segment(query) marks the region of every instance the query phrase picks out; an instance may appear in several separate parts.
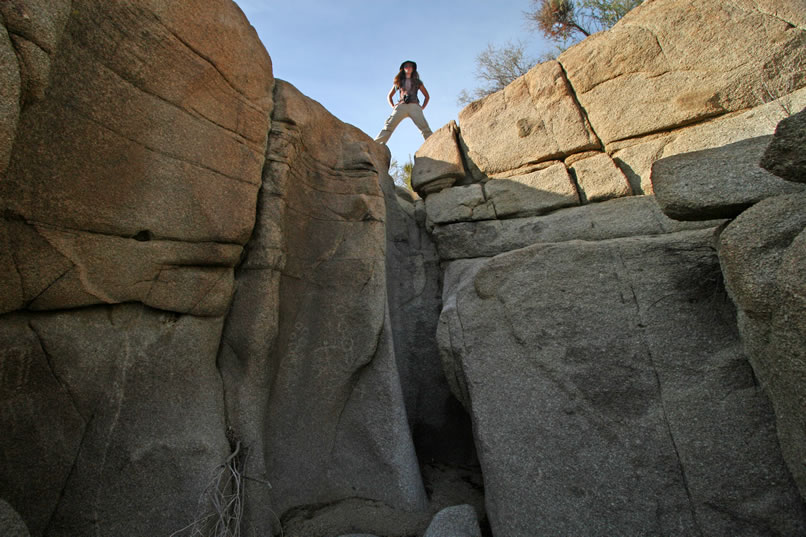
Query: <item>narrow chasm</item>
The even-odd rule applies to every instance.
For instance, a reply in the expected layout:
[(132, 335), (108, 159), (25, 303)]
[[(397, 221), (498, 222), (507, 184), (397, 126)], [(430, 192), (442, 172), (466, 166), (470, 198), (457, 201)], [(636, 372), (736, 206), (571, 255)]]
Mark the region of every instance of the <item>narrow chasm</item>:
[(395, 185), (387, 174), (381, 173), (381, 182), (387, 205), (387, 288), (396, 357), (409, 424), (429, 504), (429, 511), (434, 514), (448, 507), (465, 504), (474, 507), (484, 536), (491, 535), (484, 505), (484, 482), (475, 447), (471, 419), (467, 411), (453, 394), (446, 379), (437, 341), (437, 330), (442, 304), (443, 271), (435, 245), (425, 226), (425, 211), (423, 201), (410, 191)]

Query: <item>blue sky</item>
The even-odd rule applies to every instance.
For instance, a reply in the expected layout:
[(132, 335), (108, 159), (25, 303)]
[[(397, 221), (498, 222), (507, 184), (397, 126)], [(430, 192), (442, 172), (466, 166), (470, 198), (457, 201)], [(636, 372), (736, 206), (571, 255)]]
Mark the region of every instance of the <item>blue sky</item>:
[[(474, 78), (476, 57), (490, 42), (497, 47), (519, 39), (526, 45), (528, 55), (535, 57), (554, 48), (538, 34), (529, 29), (522, 13), (530, 8), (530, 0), (470, 0), (460, 1), (408, 0), (397, 2), (378, 0), (344, 0), (337, 2), (321, 0), (235, 0), (255, 28), (272, 58), (275, 76), (291, 83), (306, 95), (316, 100), (342, 121), (353, 124), (374, 138), (381, 129), (391, 110), (385, 99), (400, 64), (405, 59), (413, 59), (432, 98), (424, 114), (434, 131), (459, 115), (460, 106), (455, 102), (460, 91), (478, 86), (479, 82)], [(422, 137), (412, 121), (407, 118), (398, 126), (388, 144), (394, 157), (402, 163), (422, 145)]]

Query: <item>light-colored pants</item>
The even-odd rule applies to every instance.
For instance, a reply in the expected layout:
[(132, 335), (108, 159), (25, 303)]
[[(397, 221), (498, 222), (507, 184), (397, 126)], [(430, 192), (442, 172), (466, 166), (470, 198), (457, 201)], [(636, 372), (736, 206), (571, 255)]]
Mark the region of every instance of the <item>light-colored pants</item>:
[(424, 116), (422, 108), (419, 104), (411, 103), (401, 103), (396, 105), (392, 113), (386, 121), (384, 127), (375, 139), (376, 142), (384, 144), (388, 141), (397, 125), (406, 117), (410, 117), (421, 132), (425, 140), (432, 134), (432, 132)]

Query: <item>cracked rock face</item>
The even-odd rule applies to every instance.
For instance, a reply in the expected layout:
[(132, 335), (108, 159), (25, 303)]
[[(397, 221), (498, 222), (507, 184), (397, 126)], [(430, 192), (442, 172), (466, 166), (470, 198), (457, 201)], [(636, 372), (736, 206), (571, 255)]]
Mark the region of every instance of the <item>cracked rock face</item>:
[(631, 196), (562, 210), (543, 216), (472, 222), (461, 222), (435, 226), (433, 234), (441, 260), (448, 261), (465, 258), (491, 257), (501, 253), (525, 247), (540, 242), (561, 242), (571, 240), (593, 241), (639, 235), (655, 235), (718, 225), (721, 221), (682, 222), (670, 219), (662, 213), (654, 196)]
[(442, 463), (470, 465), (477, 464), (469, 418), (449, 389), (441, 364), (436, 338), (437, 326), (441, 308), (441, 286), (442, 270), (434, 242), (426, 230), (427, 210), (423, 201), (412, 202), (395, 194), (389, 181), (382, 181), (387, 207), (387, 283), (392, 325), (395, 336), (395, 355), (403, 389), (408, 420), (410, 424), (419, 460), (427, 464), (434, 461)]
[[(126, 6), (91, 0), (76, 1), (65, 10), (59, 1), (46, 9), (34, 1), (2, 6), (9, 31), (47, 51), (48, 69), (36, 76), (48, 78), (47, 91), (37, 93), (37, 100), (27, 99), (17, 121), (2, 122), (14, 126), (14, 150), (0, 185), (3, 236), (7, 236), (3, 269), (19, 281), (0, 300), (2, 313), (22, 307), (51, 310), (98, 304), (138, 301), (157, 308), (200, 315), (222, 315), (226, 310), (232, 287), (232, 270), (252, 229), (271, 109), (271, 61), (241, 12), (228, 1), (195, 2), (180, 9), (172, 4), (145, 1)], [(21, 55), (20, 71), (30, 80), (31, 72), (18, 41), (13, 41)], [(12, 101), (13, 95), (2, 95), (0, 110)]]
[(431, 135), (415, 154), (411, 180), (412, 189), (423, 194), (437, 191), (450, 186), (458, 179), (462, 179), (466, 173), (457, 138), (458, 134), (458, 127), (455, 121), (451, 121)]
[(537, 66), (502, 90), (470, 105), (461, 111), (459, 119), (463, 141), (466, 145), (468, 158), (477, 165), (482, 174), (491, 175), (517, 169), (534, 162), (549, 160), (576, 152), (599, 148), (600, 142), (592, 130), (583, 112), (579, 107), (561, 65), (554, 60)]
[[(750, 139), (715, 149), (690, 153), (657, 161), (652, 168), (659, 205), (666, 214), (676, 218), (702, 219), (719, 215), (736, 218), (726, 225), (718, 240), (720, 264), (726, 287), (737, 308), (737, 321), (745, 351), (774, 407), (777, 431), (784, 457), (802, 493), (806, 490), (805, 454), (806, 428), (803, 422), (806, 379), (803, 354), (806, 343), (804, 331), (804, 236), (806, 198), (801, 184), (784, 180), (797, 175), (797, 161), (800, 156), (796, 124), (799, 118), (795, 116), (781, 121), (771, 144), (768, 137)], [(776, 177), (759, 166), (759, 161), (767, 168), (786, 177)]]
[(781, 88), (777, 98), (797, 87), (785, 87), (792, 70), (787, 68), (789, 58), (800, 53), (803, 43), (805, 26), (802, 5), (795, 1), (765, 0), (741, 1), (692, 3), (671, 1), (646, 2), (632, 11), (609, 31), (599, 33), (571, 48), (559, 57), (571, 84), (595, 131), (605, 144), (618, 140), (669, 129), (709, 117), (757, 106), (764, 88)]
[(332, 502), (351, 497), (374, 498), (406, 510), (422, 507), (426, 500), (410, 434), (397, 366), (386, 291), (386, 207), (379, 179), (388, 181), (388, 157), (383, 148), (352, 126), (346, 125), (287, 83), (278, 80), (275, 92), (275, 110), (255, 235), (238, 274), (238, 287), (227, 323), (220, 358), (231, 422), (246, 443), (255, 447), (247, 473), (271, 481), (270, 492), (261, 483), (249, 485), (256, 495), (249, 517), (258, 527), (271, 528), (271, 515), (259, 499), (264, 497), (278, 514), (295, 507)]
[(0, 29), (0, 101), (0, 177), (4, 173), (9, 161), (18, 125), (21, 110), (44, 97), (44, 92), (48, 83), (51, 61), (55, 54), (71, 8), (71, 0), (18, 0), (14, 2), (3, 2), (0, 6), (0, 15), (5, 22)]
[(185, 525), (196, 513), (198, 498), (229, 449), (224, 434), (223, 394), (214, 359), (221, 333), (222, 319), (181, 316), (133, 304), (95, 307), (74, 311), (39, 314), (17, 313), (4, 316), (0, 325), (0, 386), (3, 428), (13, 432), (0, 438), (2, 496), (13, 502), (34, 535), (90, 535), (94, 534), (167, 535)]
[[(12, 126), (0, 139), (15, 146), (0, 184), (0, 314), (0, 420), (11, 433), (0, 440), (0, 495), (18, 509), (35, 535), (168, 535), (199, 517), (199, 497), (238, 439), (249, 454), (246, 524), (266, 536), (277, 530), (275, 511), (360, 497), (413, 511), (427, 502), (409, 428), (388, 306), (386, 204), (380, 182), (389, 182), (387, 153), (359, 130), (344, 124), (288, 84), (274, 81), (269, 58), (237, 6), (227, 1), (181, 4), (150, 1), (124, 4), (77, 0), (65, 14), (57, 40), (56, 25), (3, 13), (11, 34), (49, 45), (48, 90), (19, 105), (27, 83), (15, 61), (3, 62), (2, 111)], [(431, 298), (431, 332), (438, 313), (437, 275), (420, 282)], [(24, 57), (19, 39), (0, 44), (0, 55)], [(408, 301), (419, 291), (403, 289), (395, 300)], [(417, 228), (410, 251), (417, 251), (423, 231)], [(411, 380), (413, 412), (418, 402), (416, 379)], [(444, 381), (438, 396), (451, 397)]]
[(191, 521), (212, 472), (227, 454), (223, 392), (215, 358), (233, 283), (232, 271), (252, 230), (272, 104), (270, 59), (239, 9), (227, 0), (169, 4), (161, 2), (111, 3), (92, 0), (58, 1), (27, 0), (2, 3), (0, 116), (0, 239), (0, 400), (3, 429), (0, 492), (22, 515), (34, 535), (167, 535)]
[[(651, 163), (662, 157), (719, 146), (768, 133), (786, 109), (796, 111), (802, 108), (806, 94), (794, 95), (805, 84), (802, 76), (806, 35), (802, 3), (798, 0), (749, 0), (690, 2), (654, 0), (635, 8), (609, 30), (600, 32), (569, 48), (557, 60), (541, 63), (503, 89), (469, 105), (459, 113), (459, 139), (469, 176), (475, 181), (528, 174), (542, 163), (572, 158), (591, 151), (602, 151), (596, 166), (574, 165), (583, 203), (624, 195), (653, 193), (649, 177)], [(609, 155), (620, 168), (620, 172), (604, 161)], [(737, 115), (748, 110), (747, 116), (737, 121)]]
[(798, 534), (806, 530), (806, 516), (796, 486), (784, 466), (773, 425), (772, 409), (742, 352), (731, 305), (720, 286), (719, 268), (712, 242), (713, 230), (705, 229), (650, 237), (640, 236), (593, 242), (573, 241), (535, 245), (487, 259), (455, 262), (447, 270), (439, 340), (452, 386), (471, 414), (485, 482), (487, 509), (494, 534), (511, 536), (552, 535), (659, 535)]

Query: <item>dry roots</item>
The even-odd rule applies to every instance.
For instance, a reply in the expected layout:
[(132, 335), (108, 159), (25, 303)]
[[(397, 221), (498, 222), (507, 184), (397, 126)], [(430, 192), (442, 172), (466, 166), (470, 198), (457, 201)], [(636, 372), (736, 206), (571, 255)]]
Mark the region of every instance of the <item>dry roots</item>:
[(241, 450), (241, 442), (237, 441), (232, 453), (215, 471), (199, 500), (199, 512), (195, 520), (189, 525), (173, 533), (170, 537), (241, 537), (244, 502), (244, 477), (243, 472), (246, 462), (247, 455), (246, 450)]

